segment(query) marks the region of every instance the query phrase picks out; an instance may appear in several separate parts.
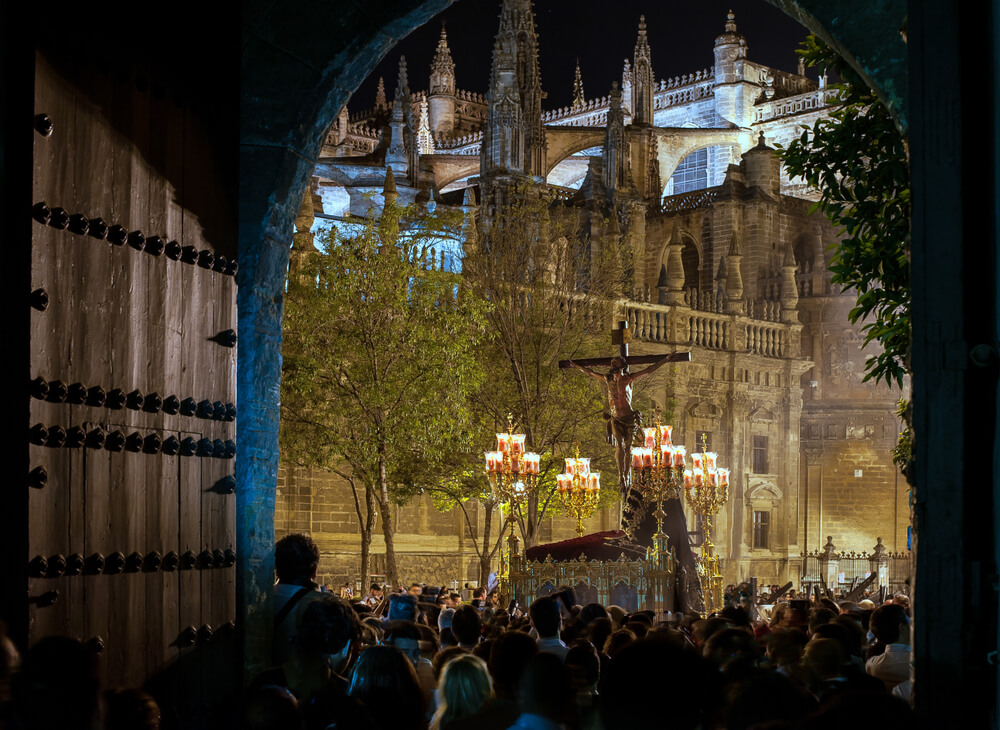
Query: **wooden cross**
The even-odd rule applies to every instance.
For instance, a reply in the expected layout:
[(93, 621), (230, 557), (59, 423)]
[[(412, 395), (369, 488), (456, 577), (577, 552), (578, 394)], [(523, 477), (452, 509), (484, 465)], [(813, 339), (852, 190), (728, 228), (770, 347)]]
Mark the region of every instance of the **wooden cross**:
[[(691, 351), (662, 355), (643, 355), (630, 358), (628, 345), (631, 340), (631, 335), (627, 321), (619, 321), (617, 328), (612, 330), (612, 344), (618, 345), (619, 351), (617, 356), (625, 360), (628, 365), (650, 364), (662, 361), (671, 362), (687, 362), (691, 360)], [(593, 358), (559, 361), (559, 368), (564, 369), (571, 368), (576, 363), (586, 367), (610, 367), (614, 357), (607, 358)]]

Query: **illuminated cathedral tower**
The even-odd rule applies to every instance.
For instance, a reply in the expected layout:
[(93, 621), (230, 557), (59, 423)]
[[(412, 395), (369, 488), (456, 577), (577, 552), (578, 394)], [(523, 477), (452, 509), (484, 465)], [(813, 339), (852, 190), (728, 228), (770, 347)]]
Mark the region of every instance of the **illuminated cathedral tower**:
[(542, 94), (537, 55), (538, 47), (531, 0), (504, 0), (501, 12), (499, 29), (495, 41), (488, 94), (488, 101), (481, 153), (481, 171), (483, 175), (510, 173), (541, 177), (545, 174), (545, 135), (542, 120)]

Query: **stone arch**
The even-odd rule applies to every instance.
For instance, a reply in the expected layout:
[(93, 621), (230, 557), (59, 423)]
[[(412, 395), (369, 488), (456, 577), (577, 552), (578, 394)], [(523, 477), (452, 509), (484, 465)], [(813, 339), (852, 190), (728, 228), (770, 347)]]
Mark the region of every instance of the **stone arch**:
[(604, 128), (560, 126), (547, 126), (545, 131), (547, 147), (546, 160), (546, 176), (550, 173), (559, 163), (575, 154), (594, 147), (603, 147), (605, 134)]
[(669, 246), (674, 237), (678, 237), (683, 244), (681, 255), (684, 277), (683, 289), (700, 289), (700, 271), (702, 255), (701, 245), (697, 238), (684, 228), (673, 232), (670, 238), (665, 242), (661, 248), (659, 260), (660, 264), (659, 271), (661, 277), (665, 277), (669, 269)]
[[(273, 582), (274, 492), (277, 477), (283, 295), (294, 223), (328, 128), (349, 97), (397, 41), (447, 8), (454, 0), (371, 0), (363, 9), (354, 4), (279, 3), (246, 5), (241, 15), (242, 41), (240, 145), (238, 319), (240, 337), (236, 383), (240, 407), (237, 429), (238, 454), (236, 459), (238, 546), (237, 588), (241, 601), (237, 624), (242, 627), (246, 672), (252, 675), (263, 668), (268, 652), (271, 586)], [(905, 129), (906, 49), (898, 29), (905, 26), (907, 3), (901, 0), (878, 3), (851, 2), (848, 8), (821, 0), (769, 0), (835, 48), (878, 93)], [(661, 180), (673, 173), (661, 167)]]

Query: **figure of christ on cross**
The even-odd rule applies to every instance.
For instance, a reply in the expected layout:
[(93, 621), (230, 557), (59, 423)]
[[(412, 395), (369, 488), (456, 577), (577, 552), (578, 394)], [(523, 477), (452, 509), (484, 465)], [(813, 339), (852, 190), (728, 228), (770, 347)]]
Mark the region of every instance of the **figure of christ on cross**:
[[(631, 362), (637, 364), (650, 364), (646, 369), (633, 373), (629, 372), (628, 341), (628, 322), (619, 322), (619, 328), (613, 332), (613, 342), (619, 345), (619, 355), (612, 358), (596, 358), (560, 361), (559, 368), (574, 368), (593, 378), (602, 382), (607, 386), (609, 411), (604, 415), (608, 422), (608, 440), (614, 445), (619, 487), (623, 500), (628, 498), (630, 484), (631, 447), (641, 425), (641, 413), (632, 408), (632, 383), (640, 378), (651, 374), (668, 362), (682, 362), (691, 361), (689, 352), (631, 358)], [(611, 366), (607, 373), (598, 372), (595, 367)]]
[[(623, 527), (629, 537), (627, 542), (645, 548), (652, 544), (652, 538), (657, 526), (657, 521), (644, 494), (631, 489), (631, 448), (641, 422), (641, 414), (631, 407), (632, 384), (638, 379), (654, 372), (668, 362), (687, 362), (691, 360), (690, 352), (632, 357), (628, 355), (629, 332), (627, 322), (621, 322), (613, 334), (613, 342), (619, 345), (619, 354), (612, 358), (597, 358), (560, 361), (559, 366), (564, 369), (574, 368), (607, 385), (609, 412), (605, 414), (608, 424), (609, 439), (614, 445), (621, 497), (623, 504)], [(662, 506), (665, 513), (663, 528), (668, 536), (668, 546), (674, 553), (677, 563), (674, 585), (674, 610), (701, 612), (705, 606), (694, 556), (690, 543), (682, 505), (679, 499), (667, 499)], [(629, 363), (637, 365), (648, 364), (647, 368), (634, 373), (629, 372)], [(604, 367), (610, 368), (606, 373), (596, 370)]]

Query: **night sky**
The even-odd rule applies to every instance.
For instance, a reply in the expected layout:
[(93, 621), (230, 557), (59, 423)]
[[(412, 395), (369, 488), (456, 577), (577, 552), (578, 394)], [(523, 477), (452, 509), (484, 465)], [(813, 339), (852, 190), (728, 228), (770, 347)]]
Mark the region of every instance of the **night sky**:
[[(548, 94), (542, 105), (546, 110), (571, 104), (575, 62), (579, 57), (586, 98), (590, 99), (608, 94), (612, 81), (620, 81), (624, 58), (632, 59), (639, 17), (645, 13), (654, 72), (658, 80), (693, 72), (713, 65), (713, 39), (723, 32), (727, 11), (733, 9), (738, 30), (747, 38), (749, 59), (781, 70), (795, 71), (797, 62), (794, 50), (807, 33), (806, 29), (764, 0), (697, 0), (683, 3), (672, 0), (616, 0), (610, 3), (593, 0), (534, 0), (543, 91)], [(427, 89), (430, 68), (440, 32), (440, 21), (445, 20), (449, 44), (456, 67), (457, 88), (486, 94), (494, 36), (498, 28), (499, 0), (462, 0), (399, 42), (358, 90), (348, 105), (355, 112), (373, 105), (378, 78), (383, 75), (389, 100), (394, 92), (400, 54), (407, 57), (410, 88), (415, 91)], [(816, 69), (807, 69), (808, 76), (818, 76)]]

